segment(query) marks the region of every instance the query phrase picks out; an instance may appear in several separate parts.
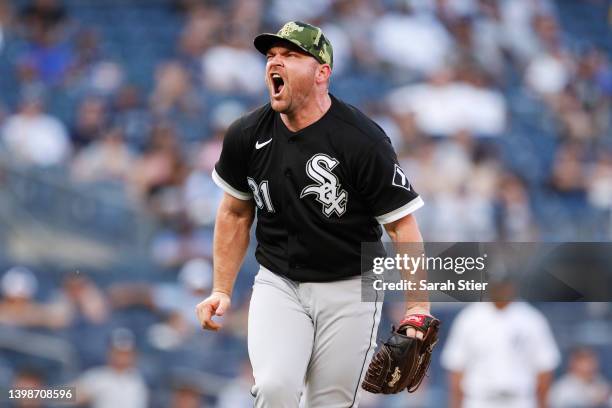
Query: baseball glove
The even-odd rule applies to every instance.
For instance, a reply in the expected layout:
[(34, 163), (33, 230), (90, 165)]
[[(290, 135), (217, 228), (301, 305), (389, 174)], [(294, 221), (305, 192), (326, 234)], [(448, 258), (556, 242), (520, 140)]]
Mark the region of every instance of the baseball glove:
[[(373, 393), (393, 394), (407, 389), (408, 392), (414, 392), (418, 388), (426, 374), (431, 358), (432, 351), (438, 339), (439, 320), (427, 315), (413, 314), (404, 319), (397, 330), (393, 327), (392, 334), (372, 359), (362, 383), (362, 388)], [(412, 327), (423, 333), (423, 339), (405, 336), (407, 327)]]

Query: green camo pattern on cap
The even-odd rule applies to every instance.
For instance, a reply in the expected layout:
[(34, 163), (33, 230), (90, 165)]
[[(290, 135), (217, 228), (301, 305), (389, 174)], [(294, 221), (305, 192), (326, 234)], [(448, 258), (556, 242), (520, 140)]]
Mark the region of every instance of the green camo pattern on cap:
[(333, 68), (333, 50), (330, 42), (325, 36), (320, 28), (309, 24), (298, 21), (287, 22), (277, 33), (276, 37), (284, 39), (293, 43), (312, 56), (323, 64), (328, 64)]

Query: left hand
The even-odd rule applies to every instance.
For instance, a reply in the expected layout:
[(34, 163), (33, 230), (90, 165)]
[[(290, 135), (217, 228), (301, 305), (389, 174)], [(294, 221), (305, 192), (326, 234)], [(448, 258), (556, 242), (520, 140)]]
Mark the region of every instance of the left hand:
[[(433, 317), (431, 314), (429, 307), (421, 306), (415, 306), (407, 309), (403, 319), (408, 319), (411, 315), (425, 315)], [(415, 337), (419, 339), (423, 339), (423, 332), (419, 331), (412, 327), (407, 327), (406, 332), (406, 336), (411, 337)]]

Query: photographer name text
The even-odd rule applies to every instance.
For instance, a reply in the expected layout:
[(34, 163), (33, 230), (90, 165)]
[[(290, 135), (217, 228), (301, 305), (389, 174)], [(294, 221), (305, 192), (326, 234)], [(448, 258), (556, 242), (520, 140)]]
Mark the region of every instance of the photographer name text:
[(417, 281), (402, 280), (395, 282), (386, 282), (381, 279), (377, 279), (372, 283), (375, 290), (380, 291), (390, 290), (391, 291), (413, 291), (417, 290), (422, 291), (481, 291), (486, 290), (488, 283), (474, 280), (461, 280), (455, 281), (449, 280), (442, 282), (429, 282), (425, 279)]

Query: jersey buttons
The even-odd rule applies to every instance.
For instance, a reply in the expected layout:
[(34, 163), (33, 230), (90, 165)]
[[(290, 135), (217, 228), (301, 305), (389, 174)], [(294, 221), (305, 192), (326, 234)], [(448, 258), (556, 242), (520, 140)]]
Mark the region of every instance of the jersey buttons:
[(289, 176), (290, 178), (292, 174), (291, 169), (285, 169), (284, 174), (285, 176), (289, 178)]

